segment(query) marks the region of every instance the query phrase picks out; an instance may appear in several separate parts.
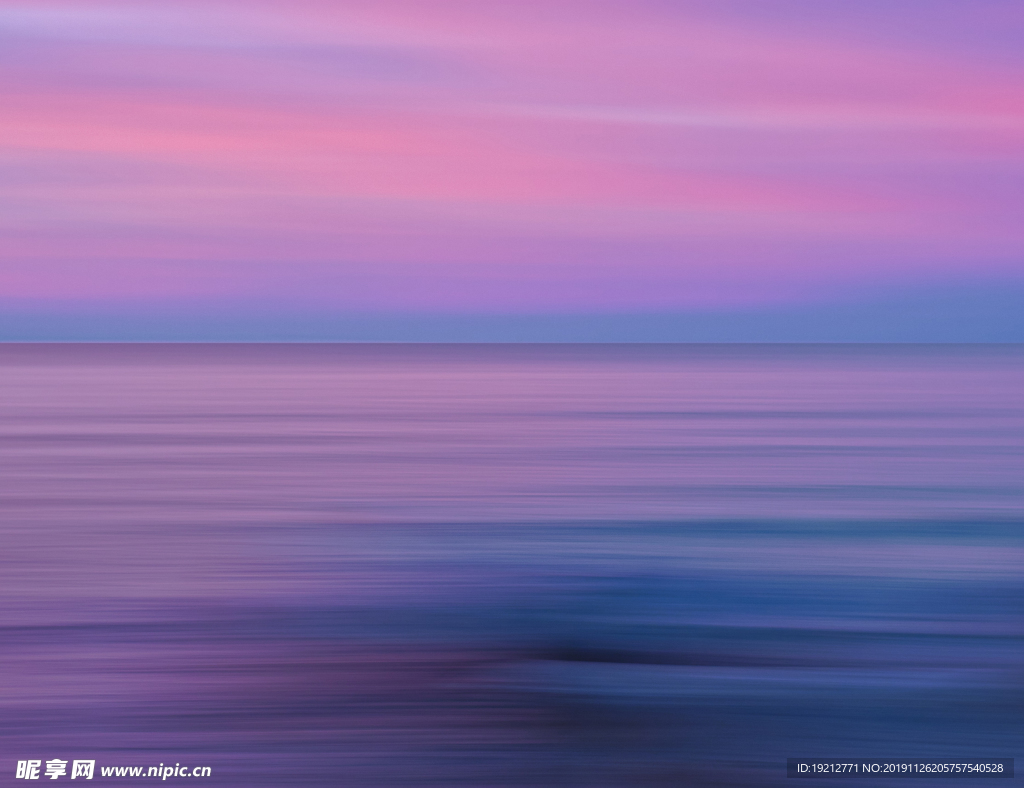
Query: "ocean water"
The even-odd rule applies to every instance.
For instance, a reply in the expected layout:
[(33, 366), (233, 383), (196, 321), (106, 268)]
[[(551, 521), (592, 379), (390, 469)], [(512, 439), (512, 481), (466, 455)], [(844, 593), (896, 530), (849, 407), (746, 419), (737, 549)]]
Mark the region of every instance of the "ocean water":
[(154, 780), (103, 777), (100, 767), (169, 764), (211, 767), (210, 778), (166, 780), (215, 786), (782, 786), (786, 757), (959, 759), (1020, 757), (1024, 731), (1024, 348), (1018, 346), (819, 346), (5, 345), (0, 347), (0, 783), (13, 785), (18, 760), (95, 759), (97, 784), (152, 784)]

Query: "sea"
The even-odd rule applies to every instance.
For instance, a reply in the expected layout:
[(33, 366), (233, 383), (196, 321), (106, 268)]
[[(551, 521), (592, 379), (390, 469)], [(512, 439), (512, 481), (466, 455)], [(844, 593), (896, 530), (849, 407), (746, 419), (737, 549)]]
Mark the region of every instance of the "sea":
[[(1024, 756), (1024, 345), (834, 345), (0, 344), (0, 785), (16, 785), (37, 760), (40, 779), (71, 779), (75, 761), (94, 762), (96, 784), (129, 785), (181, 782), (221, 788), (280, 786), (791, 786), (786, 758), (976, 762)], [(797, 779), (796, 785), (835, 785), (839, 777)]]

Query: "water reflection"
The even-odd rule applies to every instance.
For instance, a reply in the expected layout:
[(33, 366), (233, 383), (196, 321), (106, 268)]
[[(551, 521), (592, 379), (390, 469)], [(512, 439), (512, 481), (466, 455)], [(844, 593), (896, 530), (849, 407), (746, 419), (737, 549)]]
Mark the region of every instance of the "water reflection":
[(211, 765), (218, 785), (782, 785), (786, 757), (1012, 757), (1024, 731), (1024, 562), (1021, 517), (1024, 494), (1024, 352), (1017, 348), (900, 348), (3, 346), (0, 421), (3, 529), (3, 742), (13, 770), (16, 758), (96, 758), (99, 766), (177, 762)]

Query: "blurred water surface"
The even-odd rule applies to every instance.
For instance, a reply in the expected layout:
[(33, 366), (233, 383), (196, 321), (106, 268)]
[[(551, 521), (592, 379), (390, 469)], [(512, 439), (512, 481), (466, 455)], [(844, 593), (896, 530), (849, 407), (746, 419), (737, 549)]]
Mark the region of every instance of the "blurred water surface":
[(1020, 346), (458, 346), (0, 345), (1, 600), (0, 779), (12, 781), (17, 758), (96, 758), (98, 765), (208, 764), (218, 786), (572, 786), (785, 785), (785, 757), (1018, 757), (1024, 729), (1024, 353)]

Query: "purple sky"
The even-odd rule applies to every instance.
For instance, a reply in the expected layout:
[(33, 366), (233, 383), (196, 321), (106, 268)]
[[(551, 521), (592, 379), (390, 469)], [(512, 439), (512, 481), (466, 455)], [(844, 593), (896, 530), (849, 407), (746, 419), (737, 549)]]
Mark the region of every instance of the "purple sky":
[(474, 338), (473, 320), (550, 321), (594, 321), (611, 340), (624, 316), (772, 320), (816, 313), (803, 338), (814, 339), (834, 304), (884, 336), (916, 307), (962, 327), (1003, 309), (1001, 329), (962, 338), (1024, 339), (1024, 186), (1024, 5), (1017, 0), (704, 0), (331, 0), (23, 0), (0, 0), (0, 338), (22, 338), (176, 338), (231, 337), (279, 338), (345, 338), (345, 320), (386, 327), (380, 338), (418, 338), (409, 320), (449, 321), (449, 334)]

